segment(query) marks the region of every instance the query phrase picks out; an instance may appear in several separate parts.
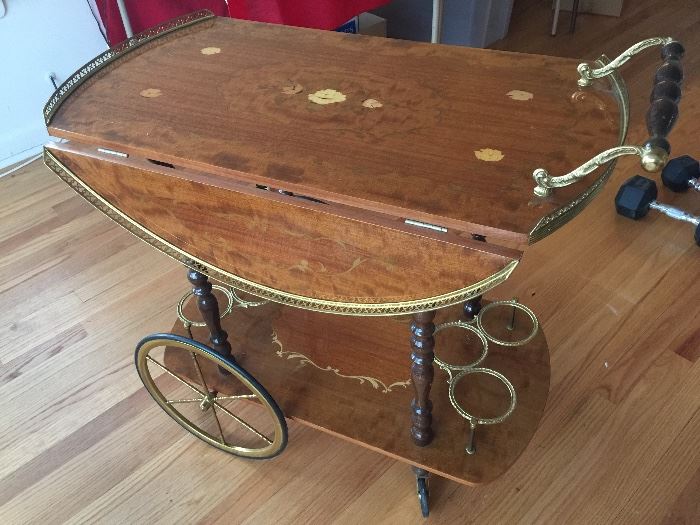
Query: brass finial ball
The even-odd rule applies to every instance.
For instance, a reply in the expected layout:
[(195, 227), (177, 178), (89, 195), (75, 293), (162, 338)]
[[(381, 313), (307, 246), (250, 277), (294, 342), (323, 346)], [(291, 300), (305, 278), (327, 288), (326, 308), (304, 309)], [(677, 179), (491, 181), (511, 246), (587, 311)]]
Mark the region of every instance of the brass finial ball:
[(653, 147), (652, 148), (646, 149), (641, 157), (641, 164), (644, 170), (648, 172), (658, 172), (664, 167), (668, 160), (668, 154), (663, 148)]

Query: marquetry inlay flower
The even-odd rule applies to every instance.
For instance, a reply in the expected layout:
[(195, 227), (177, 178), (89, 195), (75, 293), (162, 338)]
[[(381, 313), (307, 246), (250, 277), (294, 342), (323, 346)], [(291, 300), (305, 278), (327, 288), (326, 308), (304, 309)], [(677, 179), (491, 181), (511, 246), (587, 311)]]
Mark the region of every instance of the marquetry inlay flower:
[(530, 92), (518, 90), (512, 90), (505, 94), (510, 98), (514, 100), (521, 101), (527, 101), (533, 99), (534, 94)]
[(366, 108), (371, 109), (379, 108), (383, 107), (383, 104), (379, 101), (375, 99), (370, 98), (363, 101), (362, 106)]
[(161, 96), (162, 93), (160, 89), (153, 88), (149, 88), (141, 91), (140, 94), (142, 97), (149, 98), (155, 98)]
[(474, 153), (477, 159), (488, 162), (498, 162), (504, 158), (504, 154), (499, 150), (488, 148), (482, 148), (482, 149), (474, 151)]
[(308, 99), (312, 102), (317, 104), (324, 105), (343, 102), (347, 99), (346, 95), (336, 90), (332, 89), (324, 89), (308, 95)]

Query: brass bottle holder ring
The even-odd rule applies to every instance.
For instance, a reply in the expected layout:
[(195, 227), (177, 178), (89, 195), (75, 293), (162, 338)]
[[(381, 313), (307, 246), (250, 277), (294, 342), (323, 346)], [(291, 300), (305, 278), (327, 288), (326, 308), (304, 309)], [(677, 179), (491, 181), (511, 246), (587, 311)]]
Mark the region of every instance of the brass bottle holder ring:
[[(213, 284), (212, 288), (223, 293), (227, 300), (226, 308), (220, 312), (220, 318), (223, 318), (231, 313), (234, 307), (247, 308), (261, 306), (270, 302), (265, 300), (259, 301), (248, 301), (240, 298), (234, 287), (227, 287), (220, 285)], [(193, 291), (188, 291), (179, 301), (177, 307), (177, 313), (178, 317), (186, 329), (193, 327), (201, 327), (206, 326), (206, 322), (199, 322), (189, 319), (184, 313), (184, 306), (189, 299), (193, 295)]]
[[(186, 329), (193, 327), (202, 327), (206, 326), (206, 323), (202, 321), (200, 322), (194, 321), (188, 318), (184, 313), (184, 306), (190, 297), (193, 296), (193, 291), (191, 290), (182, 296), (177, 306), (177, 313), (178, 317)], [(223, 318), (231, 313), (233, 309), (235, 300), (231, 289), (224, 286), (213, 284), (212, 289), (217, 290), (224, 294), (227, 299), (227, 304), (225, 309), (220, 312), (220, 318)]]
[[(509, 300), (495, 301), (484, 306), (474, 320), (478, 329), (482, 331), (487, 339), (492, 342), (499, 345), (513, 347), (526, 345), (536, 336), (539, 329), (539, 323), (536, 316), (532, 310), (515, 299)], [(489, 333), (483, 325), (483, 318), (486, 313), (500, 306), (510, 306), (513, 310), (513, 316), (510, 323), (506, 328), (513, 331), (515, 319), (515, 310), (521, 310), (529, 317), (532, 322), (533, 326), (529, 335), (521, 340), (513, 341), (507, 341), (499, 339)]]
[[(434, 335), (447, 328), (457, 327), (468, 331), (476, 335), (482, 343), (482, 351), (477, 359), (467, 365), (456, 365), (445, 362), (436, 355), (433, 362), (441, 369), (447, 373), (449, 387), (448, 394), (450, 402), (459, 415), (469, 422), (470, 430), (465, 451), (469, 455), (476, 454), (475, 437), (477, 425), (490, 425), (502, 423), (513, 413), (517, 405), (517, 396), (515, 388), (506, 376), (495, 370), (485, 367), (478, 366), (484, 361), (488, 354), (488, 345), (489, 341), (502, 346), (510, 347), (523, 346), (533, 339), (539, 330), (539, 323), (533, 311), (515, 300), (498, 301), (488, 304), (470, 321), (456, 321), (439, 324), (435, 327)], [(456, 398), (455, 389), (458, 383), (470, 374), (486, 374), (498, 379), (507, 388), (510, 399), (510, 404), (506, 411), (499, 416), (484, 418), (472, 414), (463, 407)], [(500, 306), (508, 306), (521, 310), (526, 313), (533, 323), (533, 328), (528, 336), (520, 340), (510, 342), (501, 340), (488, 333), (484, 328), (482, 318), (484, 314)], [(508, 329), (513, 329), (515, 316), (514, 314)]]

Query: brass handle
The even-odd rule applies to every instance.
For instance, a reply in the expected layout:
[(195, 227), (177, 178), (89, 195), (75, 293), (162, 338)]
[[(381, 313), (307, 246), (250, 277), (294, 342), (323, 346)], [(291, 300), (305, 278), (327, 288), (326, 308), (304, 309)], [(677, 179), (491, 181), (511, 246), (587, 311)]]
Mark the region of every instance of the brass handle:
[(683, 78), (682, 66), (680, 61), (684, 54), (684, 47), (678, 42), (672, 41), (662, 46), (661, 55), (664, 61), (656, 71), (653, 88), (650, 97), (650, 106), (646, 116), (646, 121), (649, 138), (642, 146), (646, 152), (642, 157), (641, 162), (644, 169), (649, 172), (657, 172), (667, 163), (671, 148), (667, 138), (678, 117), (678, 106), (681, 96), (681, 85)]
[(580, 64), (577, 69), (580, 75), (578, 86), (585, 87), (592, 85), (593, 80), (612, 75), (625, 63), (636, 54), (650, 47), (662, 45), (661, 54), (664, 61), (656, 70), (649, 108), (646, 115), (646, 120), (649, 137), (641, 146), (633, 145), (621, 145), (602, 152), (574, 170), (562, 176), (552, 176), (546, 169), (538, 168), (532, 173), (536, 184), (534, 191), (535, 196), (546, 197), (551, 195), (553, 188), (567, 186), (576, 182), (601, 166), (621, 156), (630, 155), (638, 155), (641, 159), (641, 165), (647, 172), (657, 172), (667, 163), (670, 152), (670, 144), (666, 138), (672, 129), (678, 117), (678, 104), (681, 97), (682, 67), (680, 61), (685, 51), (681, 44), (670, 37), (656, 37), (639, 42), (625, 51), (615, 59), (596, 69), (585, 63)]

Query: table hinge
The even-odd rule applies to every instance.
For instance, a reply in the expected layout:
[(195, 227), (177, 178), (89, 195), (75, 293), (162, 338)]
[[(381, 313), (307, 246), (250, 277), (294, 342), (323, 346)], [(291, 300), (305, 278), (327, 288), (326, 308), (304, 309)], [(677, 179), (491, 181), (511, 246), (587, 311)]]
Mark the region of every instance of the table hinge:
[(440, 226), (420, 221), (409, 219), (405, 219), (404, 222), (409, 225), (415, 226), (445, 233), (448, 231), (447, 228)]
[(97, 148), (98, 152), (112, 155), (124, 158), (128, 158), (130, 156), (126, 153), (104, 148)]

